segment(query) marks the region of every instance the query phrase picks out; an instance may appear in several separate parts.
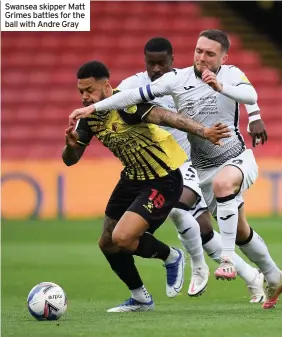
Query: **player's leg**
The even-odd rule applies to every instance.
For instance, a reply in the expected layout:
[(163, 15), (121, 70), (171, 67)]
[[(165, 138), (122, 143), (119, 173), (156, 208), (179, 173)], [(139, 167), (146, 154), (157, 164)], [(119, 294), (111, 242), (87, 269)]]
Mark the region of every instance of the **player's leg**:
[(282, 272), (277, 266), (271, 257), (268, 250), (266, 245), (262, 238), (250, 227), (246, 219), (244, 212), (244, 206), (239, 211), (239, 218), (237, 240), (237, 244), (241, 250), (251, 261), (255, 263), (264, 275), (267, 283), (266, 292), (266, 300), (263, 307), (266, 309), (271, 308), (275, 306), (282, 291)]
[(247, 150), (235, 158), (228, 161), (219, 170), (213, 179), (213, 190), (216, 198), (217, 220), (219, 227), (222, 240), (222, 252), (221, 256), (222, 262), (215, 272), (215, 276), (218, 278), (231, 280), (236, 278), (237, 271), (232, 261), (235, 249), (235, 244), (237, 232), (238, 218), (238, 206), (236, 196), (242, 190), (249, 188), (253, 183), (257, 177), (258, 171), (254, 156), (251, 150)]
[[(247, 286), (251, 296), (250, 303), (256, 303), (263, 302), (265, 297), (263, 286), (264, 284), (264, 279), (263, 275), (260, 271), (246, 263), (239, 255), (235, 252), (233, 256), (233, 263), (237, 270), (239, 275), (245, 282)], [(197, 220), (200, 226), (203, 245), (205, 251), (212, 259), (218, 263), (222, 262), (220, 257), (222, 250), (221, 237), (219, 233), (213, 229), (211, 220), (210, 213), (206, 211), (197, 218)]]
[(146, 311), (154, 309), (154, 304), (143, 283), (136, 267), (133, 256), (120, 250), (117, 246), (115, 246), (112, 240), (112, 234), (115, 227), (119, 219), (138, 193), (138, 189), (132, 183), (132, 187), (128, 189), (122, 178), (117, 185), (111, 196), (106, 209), (106, 213), (103, 230), (99, 243), (99, 247), (106, 258), (112, 269), (130, 291), (131, 295), (130, 299), (118, 306), (108, 310), (108, 312)]
[(199, 296), (206, 290), (209, 274), (209, 270), (204, 258), (204, 254), (203, 251), (199, 225), (194, 216), (198, 215), (206, 209), (208, 209), (204, 201), (199, 187), (199, 183), (196, 170), (188, 162), (180, 167), (183, 178), (183, 183), (184, 187), (180, 199), (175, 208), (171, 211), (170, 216), (175, 226), (178, 233), (178, 237), (182, 243), (185, 249), (190, 256), (191, 262), (192, 275), (188, 291), (188, 296)]
[(144, 258), (157, 258), (164, 261), (167, 272), (167, 283), (166, 292), (169, 297), (174, 297), (179, 293), (183, 285), (184, 269), (184, 255), (182, 251), (168, 246), (155, 238), (152, 234), (165, 220), (173, 207), (180, 197), (182, 190), (182, 177), (180, 171), (177, 170), (162, 178), (144, 182), (139, 195), (121, 218), (113, 232), (113, 242), (122, 250)]

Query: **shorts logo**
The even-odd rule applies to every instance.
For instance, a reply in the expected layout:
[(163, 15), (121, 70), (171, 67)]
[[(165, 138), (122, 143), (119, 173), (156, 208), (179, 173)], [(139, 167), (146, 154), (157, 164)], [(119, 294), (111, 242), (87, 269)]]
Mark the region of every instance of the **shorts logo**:
[(236, 159), (231, 162), (238, 165), (241, 165), (243, 162), (244, 161), (240, 159)]
[(155, 189), (151, 189), (151, 195), (149, 196), (147, 205), (143, 205), (151, 214), (154, 209), (158, 209), (162, 208), (165, 202), (165, 200), (164, 196)]
[(185, 172), (185, 176), (184, 179), (187, 180), (193, 180), (196, 176), (195, 172), (193, 168), (189, 167), (186, 173)]

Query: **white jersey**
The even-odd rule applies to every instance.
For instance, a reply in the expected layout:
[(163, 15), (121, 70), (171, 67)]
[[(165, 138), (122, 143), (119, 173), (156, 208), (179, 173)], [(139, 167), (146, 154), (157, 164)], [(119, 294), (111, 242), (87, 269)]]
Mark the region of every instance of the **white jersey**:
[[(147, 71), (144, 72), (140, 72), (122, 81), (116, 89), (123, 90), (135, 88), (141, 87), (152, 83), (148, 75)], [(187, 154), (188, 158), (190, 158), (190, 145), (187, 138), (187, 133), (180, 131), (177, 129), (165, 126), (159, 126), (168, 131)], [(172, 96), (168, 95), (156, 98), (151, 102), (173, 112), (177, 113), (177, 111)]]
[(239, 106), (238, 102), (255, 105), (257, 99), (257, 95), (255, 89), (250, 84), (243, 72), (234, 66), (222, 65), (217, 74), (217, 80), (223, 83), (223, 89), (221, 93), (214, 91), (209, 85), (204, 83), (200, 78), (196, 77), (193, 66), (178, 70), (173, 69), (173, 71), (165, 74), (160, 78), (153, 82), (137, 89), (133, 89), (125, 90), (104, 100), (94, 104), (96, 111), (123, 108), (144, 101), (146, 102), (165, 95), (172, 95), (177, 111), (188, 115), (196, 121), (208, 127), (213, 125), (218, 122), (225, 123), (231, 131), (231, 137), (222, 140), (223, 146), (217, 146), (206, 140), (197, 136), (189, 134), (188, 136), (191, 146), (191, 159), (194, 167), (200, 169), (220, 166), (230, 159), (236, 157), (245, 150), (245, 146), (243, 138), (239, 130)]
[[(177, 111), (180, 113), (184, 112), (198, 122), (208, 127), (220, 122), (226, 124), (231, 130), (232, 137), (223, 139), (223, 146), (217, 146), (206, 140), (195, 135), (189, 134), (188, 138), (191, 144), (191, 157), (194, 168), (207, 168), (215, 166), (219, 166), (226, 162), (228, 159), (236, 157), (245, 150), (245, 145), (244, 140), (239, 130), (239, 103), (215, 91), (208, 85), (195, 76), (194, 67), (189, 67), (175, 72), (166, 74), (150, 86), (151, 92), (154, 95), (171, 93), (175, 103)], [(230, 66), (222, 66), (217, 75), (217, 79), (221, 82), (233, 85), (239, 85), (245, 78), (243, 73), (237, 68)]]

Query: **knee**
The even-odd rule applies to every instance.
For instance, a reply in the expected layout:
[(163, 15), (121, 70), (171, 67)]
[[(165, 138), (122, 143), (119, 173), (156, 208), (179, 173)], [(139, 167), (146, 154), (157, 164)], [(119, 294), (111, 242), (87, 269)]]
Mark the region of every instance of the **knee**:
[(228, 177), (220, 176), (218, 176), (214, 179), (213, 184), (213, 190), (216, 197), (224, 197), (230, 195), (234, 193), (234, 186), (232, 182)]
[(125, 232), (117, 231), (114, 230), (112, 236), (112, 240), (114, 245), (120, 249), (123, 250), (131, 250), (131, 247), (134, 240), (133, 240), (131, 236), (130, 236), (126, 233)]
[(102, 235), (99, 240), (98, 243), (100, 250), (104, 253), (111, 253), (115, 247), (114, 242), (113, 244), (112, 238), (108, 236), (104, 236)]

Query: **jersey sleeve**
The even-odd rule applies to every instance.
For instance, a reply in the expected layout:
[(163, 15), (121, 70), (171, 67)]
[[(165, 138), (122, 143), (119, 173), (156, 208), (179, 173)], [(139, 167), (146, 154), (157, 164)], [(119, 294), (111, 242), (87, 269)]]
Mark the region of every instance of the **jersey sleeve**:
[(228, 78), (229, 77), (230, 84), (234, 86), (238, 86), (243, 84), (248, 85), (252, 85), (248, 79), (244, 72), (243, 72), (238, 68), (234, 66), (231, 66), (230, 69), (229, 74)]
[(248, 114), (255, 112), (260, 111), (260, 109), (258, 105), (259, 104), (254, 104), (252, 105), (245, 105), (246, 110)]
[(128, 89), (137, 88), (139, 86), (138, 83), (138, 76), (136, 75), (129, 77), (124, 80), (118, 85), (117, 89), (120, 90), (124, 90)]
[(76, 127), (75, 131), (76, 130), (79, 136), (79, 138), (77, 141), (78, 145), (83, 146), (88, 146), (93, 136), (93, 133), (90, 128), (87, 122), (87, 119), (80, 119), (77, 123)]
[(155, 106), (154, 104), (148, 103), (140, 103), (136, 105), (133, 105), (122, 110), (122, 116), (125, 122), (129, 124), (136, 124), (142, 122), (145, 117)]
[(165, 74), (157, 80), (140, 88), (124, 90), (110, 97), (99, 102), (94, 104), (95, 110), (98, 111), (116, 110), (123, 109), (129, 106), (139, 103), (152, 101), (156, 97), (161, 97), (165, 95), (171, 95), (173, 92), (173, 87), (176, 80), (176, 76), (175, 72), (172, 72)]

